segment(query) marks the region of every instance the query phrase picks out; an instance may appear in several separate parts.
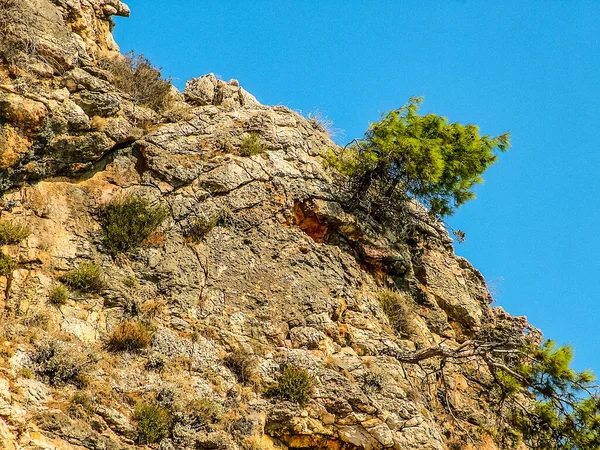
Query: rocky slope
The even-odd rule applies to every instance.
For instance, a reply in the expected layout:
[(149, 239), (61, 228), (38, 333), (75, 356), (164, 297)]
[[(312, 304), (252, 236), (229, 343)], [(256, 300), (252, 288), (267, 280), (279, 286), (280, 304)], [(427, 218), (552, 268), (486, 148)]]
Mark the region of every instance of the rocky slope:
[[(112, 15), (128, 15), (129, 9), (118, 0), (6, 0), (0, 7), (1, 46), (0, 75), (0, 222), (25, 225), (30, 234), (17, 242), (5, 240), (2, 251), (16, 263), (0, 277), (0, 449), (125, 449), (145, 446), (139, 404), (154, 405), (168, 416), (168, 432), (154, 440), (161, 450), (236, 448), (425, 449), (494, 448), (494, 416), (472, 374), (484, 381), (489, 374), (479, 365), (449, 362), (440, 367), (440, 357), (410, 361), (421, 349), (459, 349), (486, 334), (536, 335), (524, 318), (514, 318), (490, 306), (491, 298), (481, 274), (454, 252), (448, 232), (416, 203), (407, 205), (384, 225), (365, 209), (348, 210), (341, 176), (326, 167), (324, 156), (337, 148), (317, 121), (305, 119), (287, 108), (262, 106), (234, 80), (225, 83), (210, 75), (189, 81), (185, 93), (169, 92), (168, 107), (158, 112), (137, 103), (133, 95), (115, 87), (113, 74), (98, 62), (119, 53), (110, 33)], [(137, 250), (115, 255), (108, 251), (100, 225), (104, 206), (129, 194), (167, 208), (167, 217)], [(71, 288), (66, 302), (53, 296), (64, 275), (90, 261), (102, 268), (103, 285), (93, 293)], [(308, 375), (314, 387), (304, 403), (270, 393), (288, 366)], [(142, 325), (152, 338), (134, 351), (115, 351), (109, 338), (122, 323)], [(259, 139), (257, 154), (242, 157), (249, 138)]]

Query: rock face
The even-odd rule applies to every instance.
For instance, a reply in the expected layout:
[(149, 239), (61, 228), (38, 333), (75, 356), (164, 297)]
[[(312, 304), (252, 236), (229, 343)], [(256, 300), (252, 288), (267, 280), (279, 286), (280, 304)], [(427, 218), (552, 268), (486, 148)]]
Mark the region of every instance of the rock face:
[[(490, 307), (491, 298), (481, 274), (465, 260), (454, 255), (446, 229), (415, 202), (407, 204), (385, 225), (362, 209), (349, 210), (341, 176), (326, 167), (325, 154), (337, 148), (319, 125), (281, 106), (263, 106), (234, 80), (224, 83), (211, 74), (188, 82), (183, 95), (173, 91), (170, 108), (158, 112), (133, 102), (131, 94), (115, 88), (113, 75), (97, 62), (119, 51), (110, 34), (110, 15), (129, 15), (128, 7), (117, 0), (10, 0), (0, 8), (0, 25), (5, 30), (0, 65), (0, 221), (25, 225), (31, 233), (19, 242), (5, 242), (2, 251), (17, 263), (0, 276), (0, 449), (128, 449), (155, 442), (162, 449), (317, 449), (397, 449), (498, 448), (481, 430), (494, 424), (479, 388), (468, 383), (457, 364), (441, 369), (437, 360), (408, 365), (396, 356), (435, 346), (452, 349), (491, 330), (509, 330), (516, 335), (533, 332), (526, 321)], [(135, 195), (164, 206), (168, 216), (138, 249), (116, 256), (107, 250), (99, 222), (103, 206), (125, 195)], [(72, 288), (67, 301), (57, 301), (53, 291), (67, 272), (84, 262), (93, 262), (103, 269), (103, 288), (87, 293)], [(303, 370), (312, 380), (312, 394), (302, 403), (268, 394), (287, 366)], [(145, 324), (152, 338), (136, 351), (112, 352), (109, 337), (124, 322)], [(151, 439), (144, 433), (139, 405), (145, 402), (168, 412), (167, 430)], [(242, 156), (249, 135), (259, 139), (260, 153)], [(391, 291), (396, 301), (391, 310), (381, 299)]]

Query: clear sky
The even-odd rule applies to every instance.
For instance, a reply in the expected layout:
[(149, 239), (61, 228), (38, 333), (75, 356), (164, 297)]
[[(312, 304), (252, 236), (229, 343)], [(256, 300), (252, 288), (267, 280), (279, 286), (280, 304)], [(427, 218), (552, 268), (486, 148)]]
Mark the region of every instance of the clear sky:
[(514, 315), (528, 315), (530, 322), (544, 331), (546, 337), (575, 346), (577, 369), (590, 367), (600, 376), (600, 243), (598, 229), (600, 217), (600, 1), (559, 0), (433, 0), (426, 2), (419, 0), (311, 0), (295, 1), (239, 0), (224, 2), (189, 0), (130, 0), (131, 18), (116, 20), (115, 36), (123, 51), (135, 50), (143, 53), (182, 89), (187, 79), (212, 72), (226, 80), (235, 78), (264, 104), (282, 104), (306, 114), (318, 109), (334, 121), (340, 145), (363, 134), (369, 123), (379, 120), (381, 114), (404, 104), (410, 96), (425, 96), (422, 112), (435, 112), (453, 121), (478, 124), (484, 134), (496, 135), (511, 130), (513, 146), (485, 176), (485, 184), (477, 188), (478, 198), (463, 206), (448, 223), (467, 232), (467, 242), (456, 246), (457, 254), (467, 257), (485, 276), (498, 303)]

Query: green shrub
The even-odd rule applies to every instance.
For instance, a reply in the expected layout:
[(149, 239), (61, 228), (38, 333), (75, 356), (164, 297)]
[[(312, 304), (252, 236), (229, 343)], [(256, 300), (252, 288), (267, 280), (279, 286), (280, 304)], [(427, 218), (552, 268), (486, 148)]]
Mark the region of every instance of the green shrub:
[(54, 287), (49, 296), (49, 301), (53, 304), (58, 306), (63, 305), (67, 302), (69, 295), (68, 289), (64, 286), (60, 285), (56, 285), (58, 286)]
[(276, 384), (269, 387), (266, 391), (267, 395), (283, 398), (297, 403), (302, 406), (306, 404), (314, 394), (315, 379), (304, 369), (293, 366), (286, 366), (278, 379)]
[(151, 334), (146, 326), (138, 322), (128, 321), (118, 325), (107, 338), (107, 349), (114, 352), (121, 351), (130, 351), (128, 352), (138, 351), (149, 347), (151, 340)]
[(161, 73), (161, 69), (152, 65), (150, 61), (141, 54), (136, 56), (133, 51), (125, 55), (114, 58), (108, 58), (100, 61), (100, 66), (110, 72), (112, 76), (112, 84), (125, 93), (130, 95), (133, 101), (138, 104), (147, 106), (155, 111), (160, 112), (168, 108), (172, 104), (172, 99), (170, 94), (172, 87), (171, 82), (167, 79), (163, 79)]
[(381, 306), (389, 321), (391, 327), (403, 337), (408, 337), (415, 332), (415, 326), (413, 322), (415, 315), (410, 303), (406, 298), (396, 291), (386, 289), (379, 292), (378, 298)]
[(193, 241), (198, 242), (209, 232), (218, 224), (221, 219), (221, 214), (216, 214), (212, 216), (202, 216), (197, 218), (191, 225), (187, 231), (187, 236), (193, 240)]
[(168, 214), (164, 207), (151, 205), (147, 200), (135, 195), (131, 194), (113, 199), (101, 212), (100, 223), (103, 230), (105, 246), (111, 254), (126, 252), (138, 247), (149, 235), (155, 231)]
[(30, 368), (26, 367), (24, 367), (19, 370), (19, 376), (23, 378), (30, 379), (31, 379), (34, 377), (34, 373), (33, 372)]
[(96, 264), (88, 262), (83, 262), (78, 267), (78, 268), (71, 271), (64, 275), (61, 279), (63, 282), (72, 288), (85, 292), (96, 292), (102, 289), (104, 285), (104, 279), (102, 269)]
[(193, 425), (199, 427), (203, 427), (215, 423), (219, 421), (223, 413), (221, 406), (214, 401), (208, 398), (199, 398), (191, 401), (185, 406), (185, 411), (190, 418)]
[(15, 244), (19, 243), (24, 239), (30, 234), (30, 230), (26, 227), (9, 221), (2, 220), (0, 223), (0, 245)]
[(134, 418), (137, 422), (138, 440), (139, 444), (150, 444), (157, 443), (168, 436), (172, 421), (172, 416), (168, 409), (162, 407), (155, 402), (142, 402), (135, 406)]
[(73, 346), (61, 341), (51, 340), (39, 344), (36, 350), (31, 356), (31, 362), (33, 371), (45, 381), (52, 385), (58, 385), (66, 383), (72, 383), (78, 385), (84, 384), (85, 376), (91, 363), (89, 356), (81, 352)]
[(242, 140), (239, 152), (240, 156), (248, 157), (256, 155), (262, 153), (266, 151), (266, 146), (261, 142), (258, 133), (251, 133)]
[(1, 252), (0, 253), (0, 276), (8, 276), (12, 273), (16, 266), (16, 264), (14, 260), (9, 256)]

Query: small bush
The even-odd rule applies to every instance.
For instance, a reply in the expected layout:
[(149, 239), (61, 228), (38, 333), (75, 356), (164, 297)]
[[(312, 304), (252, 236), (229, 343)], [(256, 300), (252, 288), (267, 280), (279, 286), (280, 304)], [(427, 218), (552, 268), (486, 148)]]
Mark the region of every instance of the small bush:
[(247, 383), (257, 379), (257, 360), (255, 356), (241, 351), (235, 351), (224, 359), (225, 366), (232, 371), (240, 383)]
[(84, 384), (85, 376), (91, 362), (90, 358), (74, 347), (62, 341), (47, 341), (40, 344), (31, 357), (32, 368), (36, 374), (51, 385), (58, 385), (66, 383), (72, 383), (78, 385)]
[(387, 289), (379, 292), (379, 302), (384, 312), (387, 316), (391, 327), (403, 337), (408, 337), (416, 331), (413, 323), (414, 313), (411, 305), (406, 298), (397, 292)]
[(156, 353), (150, 355), (147, 360), (145, 364), (145, 369), (149, 371), (155, 371), (160, 372), (166, 367), (167, 363), (167, 358), (160, 354)]
[(256, 155), (262, 153), (266, 151), (266, 146), (261, 142), (258, 133), (251, 133), (246, 137), (242, 140), (239, 152), (240, 156), (248, 157)]
[(0, 276), (7, 276), (11, 275), (16, 266), (16, 264), (14, 260), (9, 256), (1, 252), (0, 253)]
[(187, 231), (187, 236), (193, 240), (193, 241), (198, 242), (209, 232), (218, 224), (221, 219), (221, 214), (215, 214), (214, 216), (208, 217), (203, 216), (196, 219), (192, 224)]
[(304, 369), (292, 366), (286, 366), (278, 379), (276, 384), (268, 388), (266, 392), (267, 395), (283, 398), (297, 403), (302, 406), (306, 404), (314, 394), (315, 379)]
[(30, 368), (26, 367), (20, 369), (19, 374), (20, 377), (28, 379), (32, 379), (34, 377), (34, 373), (33, 372)]
[(104, 279), (102, 269), (94, 263), (84, 262), (79, 265), (78, 268), (71, 271), (64, 275), (61, 280), (70, 287), (85, 292), (96, 292), (100, 290), (104, 287)]
[(136, 56), (133, 51), (121, 57), (105, 59), (100, 62), (100, 66), (109, 71), (112, 75), (112, 84), (119, 89), (130, 96), (135, 103), (147, 106), (155, 111), (160, 112), (166, 109), (171, 105), (172, 101), (170, 93), (172, 88), (171, 81), (162, 78), (161, 69), (152, 65), (150, 61), (141, 54)]
[(130, 352), (137, 351), (150, 347), (151, 335), (146, 326), (138, 322), (129, 321), (119, 324), (108, 337), (107, 342), (107, 349), (114, 352), (121, 351), (128, 351)]
[(85, 418), (91, 416), (94, 412), (94, 401), (91, 395), (83, 391), (76, 391), (71, 399), (68, 411), (70, 416), (77, 418)]
[(221, 406), (214, 401), (208, 398), (199, 398), (191, 401), (187, 404), (185, 410), (191, 420), (193, 425), (197, 427), (203, 427), (215, 423), (219, 421), (223, 413)]
[(49, 301), (53, 304), (58, 306), (63, 305), (68, 301), (69, 293), (67, 288), (61, 285), (56, 285), (58, 286), (54, 287), (49, 296)]
[(0, 245), (15, 244), (20, 242), (28, 236), (29, 236), (30, 232), (28, 228), (24, 226), (7, 221), (2, 220), (4, 221), (0, 221)]
[(105, 246), (113, 255), (122, 252), (126, 252), (138, 247), (152, 233), (156, 230), (168, 214), (164, 207), (151, 205), (147, 200), (135, 195), (127, 195), (115, 199), (102, 210), (100, 222), (103, 230)]
[(157, 443), (168, 436), (172, 421), (172, 416), (168, 409), (162, 407), (155, 402), (141, 402), (135, 407), (134, 418), (137, 422), (138, 440), (139, 444), (152, 444)]
[(373, 389), (380, 391), (383, 386), (383, 374), (379, 372), (371, 371), (366, 371), (362, 377), (362, 379), (364, 386)]

